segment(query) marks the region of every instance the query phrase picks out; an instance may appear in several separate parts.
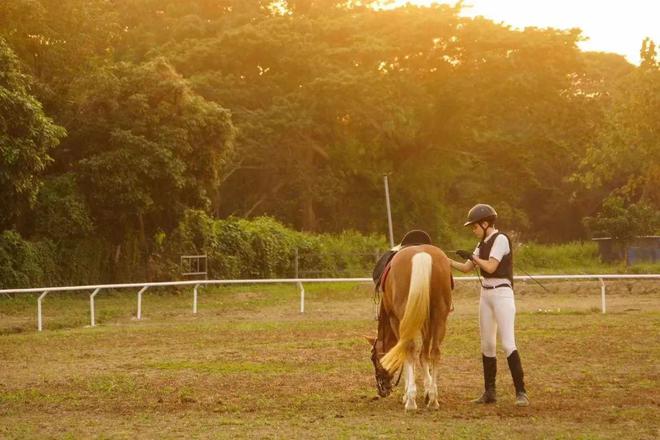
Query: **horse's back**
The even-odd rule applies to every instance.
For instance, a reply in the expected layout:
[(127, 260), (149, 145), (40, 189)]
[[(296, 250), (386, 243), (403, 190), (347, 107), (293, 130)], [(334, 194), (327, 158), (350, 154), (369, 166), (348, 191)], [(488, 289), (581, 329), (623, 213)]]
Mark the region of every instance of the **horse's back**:
[(392, 264), (386, 283), (383, 305), (386, 310), (391, 326), (398, 339), (397, 343), (382, 359), (382, 364), (391, 374), (403, 365), (410, 356), (418, 356), (436, 363), (440, 355), (440, 345), (445, 335), (447, 319), (451, 306), (451, 267), (447, 256), (437, 247), (430, 245), (417, 245), (404, 248), (392, 258)]
[(400, 250), (392, 259), (392, 266), (387, 284), (390, 284), (390, 293), (395, 296), (390, 299), (394, 309), (402, 312), (405, 306), (410, 285), (410, 276), (412, 269), (412, 261), (414, 256), (421, 252), (425, 252), (431, 256), (432, 262), (430, 294), (430, 300), (431, 310), (435, 310), (443, 314), (448, 313), (451, 306), (451, 268), (448, 257), (440, 248), (432, 245), (425, 244), (406, 247)]
[(425, 244), (406, 247), (399, 251), (392, 260), (393, 270), (396, 267), (408, 268), (408, 272), (412, 264), (412, 260), (415, 255), (421, 252), (425, 252), (431, 255), (433, 267), (433, 278), (437, 278), (439, 280), (446, 279), (450, 288), (451, 288), (451, 268), (449, 259), (441, 249), (432, 245)]

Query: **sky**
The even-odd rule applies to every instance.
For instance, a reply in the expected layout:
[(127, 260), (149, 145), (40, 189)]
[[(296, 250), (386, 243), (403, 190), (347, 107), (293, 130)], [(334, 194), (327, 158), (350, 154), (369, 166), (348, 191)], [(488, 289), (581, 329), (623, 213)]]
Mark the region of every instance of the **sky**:
[[(521, 30), (526, 26), (553, 27), (563, 29), (579, 27), (590, 40), (580, 43), (580, 49), (587, 51), (601, 51), (618, 53), (625, 56), (632, 63), (639, 64), (639, 52), (643, 38), (649, 37), (660, 45), (660, 0), (465, 0), (463, 15), (468, 17), (482, 15), (497, 22), (503, 22)], [(446, 3), (455, 4), (455, 1), (425, 0), (395, 0), (395, 4), (400, 5), (408, 3), (424, 6), (434, 3)]]

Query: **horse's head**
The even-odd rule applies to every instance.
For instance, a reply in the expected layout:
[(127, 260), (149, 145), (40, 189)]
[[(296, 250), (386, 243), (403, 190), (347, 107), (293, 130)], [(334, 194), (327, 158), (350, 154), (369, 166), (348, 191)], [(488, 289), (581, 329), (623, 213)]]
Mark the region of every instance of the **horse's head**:
[(370, 337), (365, 337), (371, 346), (371, 360), (374, 366), (376, 383), (378, 395), (382, 397), (386, 397), (392, 392), (392, 377), (386, 369), (380, 364), (380, 359), (383, 355), (383, 353), (379, 353), (377, 349), (377, 343), (376, 338)]

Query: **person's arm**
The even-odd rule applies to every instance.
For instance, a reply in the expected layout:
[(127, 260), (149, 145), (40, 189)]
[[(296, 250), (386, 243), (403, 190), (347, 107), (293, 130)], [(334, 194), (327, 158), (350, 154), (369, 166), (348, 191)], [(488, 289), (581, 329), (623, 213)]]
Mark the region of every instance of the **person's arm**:
[(487, 260), (482, 259), (474, 255), (473, 259), (474, 263), (487, 273), (492, 273), (496, 271), (499, 265), (500, 261), (493, 257), (491, 257)]
[(451, 267), (460, 271), (464, 273), (470, 272), (475, 267), (472, 261), (468, 260), (463, 263), (453, 260), (450, 257), (449, 259)]

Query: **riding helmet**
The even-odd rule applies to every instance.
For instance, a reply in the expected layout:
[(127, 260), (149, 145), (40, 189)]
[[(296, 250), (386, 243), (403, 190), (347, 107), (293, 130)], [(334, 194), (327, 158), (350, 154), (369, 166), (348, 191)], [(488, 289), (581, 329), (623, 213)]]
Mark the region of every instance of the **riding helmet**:
[(493, 219), (497, 217), (497, 213), (493, 207), (487, 204), (478, 204), (473, 207), (470, 210), (467, 217), (467, 221), (463, 224), (466, 226), (491, 218)]

